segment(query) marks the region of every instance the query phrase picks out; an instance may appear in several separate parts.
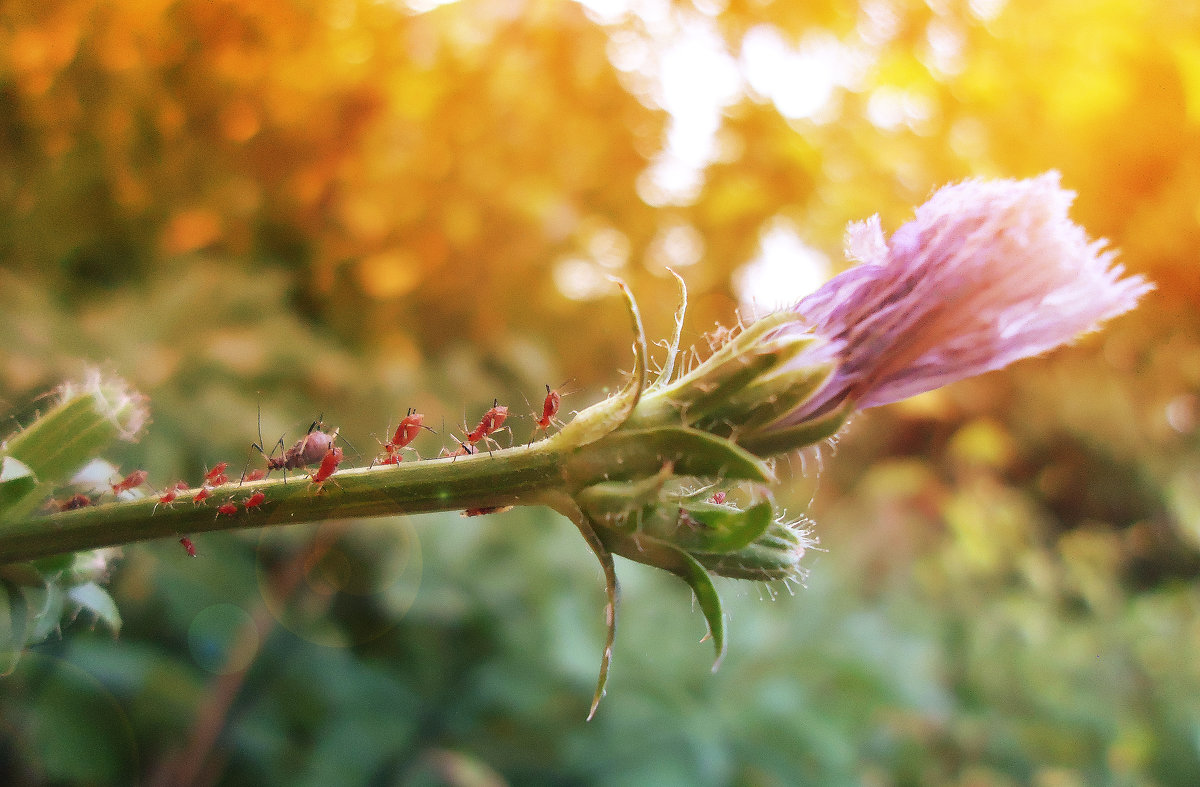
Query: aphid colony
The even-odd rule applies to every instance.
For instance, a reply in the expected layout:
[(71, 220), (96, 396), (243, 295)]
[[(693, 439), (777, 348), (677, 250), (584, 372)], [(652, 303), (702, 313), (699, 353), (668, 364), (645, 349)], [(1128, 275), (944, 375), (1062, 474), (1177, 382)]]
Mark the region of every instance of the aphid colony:
[[(260, 418), (259, 441), (250, 445), (264, 457), (266, 469), (245, 469), (237, 481), (236, 489), (266, 478), (272, 471), (289, 471), (317, 465), (317, 469), (307, 476), (319, 494), (335, 474), (344, 458), (343, 449), (336, 445), (339, 430), (326, 431), (320, 418), (312, 423), (304, 437), (287, 448), (282, 435), (268, 454), (264, 447)], [(463, 425), (463, 439), (454, 438), (458, 445), (452, 452), (442, 448), (440, 455), (454, 458), (478, 453), (480, 442), (491, 452), (491, 446), (501, 447), (493, 436), (502, 431), (512, 432), (505, 424), (510, 410), (496, 399), (472, 430)], [(383, 453), (372, 460), (370, 466), (400, 464), (404, 449), (421, 458), (412, 444), (423, 430), (436, 434), (435, 430), (423, 423), (425, 415), (410, 407), (386, 443), (380, 443)], [(563, 424), (557, 417), (563, 394), (547, 385), (541, 413), (532, 412), (535, 427), (529, 443), (552, 425), (562, 428)], [(201, 485), (191, 494), (190, 501), (195, 507), (204, 504), (217, 488), (231, 483), (226, 473), (229, 462), (220, 462), (205, 472)], [(216, 507), (216, 517), (233, 517), (242, 511), (249, 512), (267, 503), (267, 494), (260, 490), (255, 490), (239, 502), (235, 500), (236, 492)], [(108, 483), (114, 496), (120, 499), (147, 484), (148, 471), (135, 470), (115, 483)], [(160, 506), (169, 507), (192, 488), (182, 480), (156, 493), (155, 513)], [(59, 512), (95, 505), (99, 499), (83, 494), (75, 494), (64, 501), (50, 500), (48, 505)], [(463, 516), (475, 516), (507, 510), (505, 506), (470, 509)], [(189, 537), (183, 536), (179, 540), (189, 556), (197, 557), (196, 547)]]

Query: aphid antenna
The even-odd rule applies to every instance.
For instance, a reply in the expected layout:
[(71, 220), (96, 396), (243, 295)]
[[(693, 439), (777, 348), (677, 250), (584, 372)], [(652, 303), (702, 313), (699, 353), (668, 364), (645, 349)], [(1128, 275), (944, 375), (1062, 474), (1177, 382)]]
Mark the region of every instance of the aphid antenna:
[[(264, 442), (261, 429), (261, 401), (258, 405), (258, 434), (259, 440), (257, 444), (252, 442), (251, 447), (255, 449), (267, 460), (268, 468), (267, 472), (270, 473), (270, 461), (277, 449), (286, 449), (284, 442), (284, 435), (282, 435), (273, 446), (272, 451), (268, 454), (265, 450), (263, 444)], [(285, 479), (286, 482), (286, 469), (284, 469)], [(245, 475), (245, 468), (243, 472), (243, 478)], [(249, 458), (247, 462), (247, 468), (249, 463)]]
[(348, 439), (343, 436), (341, 436), (338, 430), (335, 430), (335, 437), (343, 442), (348, 447), (352, 450), (359, 459), (363, 458), (361, 454), (356, 448)]
[[(415, 407), (408, 408), (407, 416), (411, 417), (417, 412), (417, 408)], [(426, 425), (420, 423), (419, 427), (425, 429), (433, 433), (437, 434), (437, 431)]]

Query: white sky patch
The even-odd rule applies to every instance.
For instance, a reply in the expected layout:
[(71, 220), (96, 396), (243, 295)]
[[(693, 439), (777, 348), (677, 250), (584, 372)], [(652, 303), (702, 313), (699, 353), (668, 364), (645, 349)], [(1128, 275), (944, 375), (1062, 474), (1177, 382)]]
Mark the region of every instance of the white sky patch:
[(401, 4), (417, 14), (426, 13), (442, 6), (457, 2), (459, 0), (405, 0)]
[(634, 0), (577, 0), (593, 20), (602, 25), (612, 25), (620, 22), (631, 13)]
[(655, 73), (655, 100), (670, 116), (664, 149), (656, 157), (647, 175), (650, 181), (639, 191), (650, 205), (685, 204), (695, 198), (703, 184), (703, 172), (718, 156), (717, 134), (721, 127), (723, 109), (737, 101), (743, 96), (743, 85), (737, 62), (729, 53), (711, 18), (694, 15), (679, 15), (674, 21), (673, 30), (651, 67)]
[(1003, 11), (1006, 4), (1006, 0), (970, 0), (969, 7), (973, 15), (977, 18), (986, 22), (994, 20)]
[(804, 243), (789, 220), (776, 218), (762, 233), (759, 255), (735, 272), (733, 282), (742, 309), (746, 314), (758, 315), (792, 305), (821, 286), (832, 274), (831, 263), (827, 255)]
[(639, 195), (651, 206), (682, 205), (694, 201), (703, 186), (705, 169), (722, 156), (718, 140), (724, 121), (723, 112), (750, 93), (773, 103), (786, 119), (828, 122), (836, 119), (839, 89), (858, 85), (872, 62), (869, 50), (863, 43), (845, 44), (830, 32), (814, 31), (794, 44), (773, 26), (759, 25), (745, 33), (738, 58), (733, 56), (711, 17), (689, 11), (664, 11), (660, 0), (626, 0), (641, 23), (643, 45), (637, 46), (630, 36), (614, 40), (614, 63), (644, 78), (644, 100), (665, 110), (670, 116), (664, 149), (657, 155), (639, 185)]
[(848, 77), (846, 49), (836, 37), (829, 33), (817, 32), (805, 36), (798, 46), (787, 43), (778, 28), (760, 24), (748, 31), (743, 40), (741, 63), (747, 81), (756, 94), (773, 102), (782, 115), (790, 119), (818, 119), (831, 105), (837, 88), (845, 83)]

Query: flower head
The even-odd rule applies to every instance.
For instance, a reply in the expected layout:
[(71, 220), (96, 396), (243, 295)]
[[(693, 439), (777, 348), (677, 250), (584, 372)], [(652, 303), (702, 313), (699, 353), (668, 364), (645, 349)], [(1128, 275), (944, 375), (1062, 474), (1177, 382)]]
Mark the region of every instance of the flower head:
[(837, 364), (837, 370), (821, 391), (783, 421), (794, 424), (829, 411), (847, 400), (860, 409), (890, 403), (1048, 351), (1099, 327), (1102, 322), (1130, 310), (1153, 286), (1141, 276), (1126, 277), (1104, 241), (1094, 241), (1067, 216), (1075, 193), (1062, 189), (1056, 171), (1028, 180), (970, 180), (943, 187), (885, 242), (878, 216), (848, 227), (847, 254), (861, 263), (833, 279), (796, 306), (810, 330), (827, 341), (813, 350)]

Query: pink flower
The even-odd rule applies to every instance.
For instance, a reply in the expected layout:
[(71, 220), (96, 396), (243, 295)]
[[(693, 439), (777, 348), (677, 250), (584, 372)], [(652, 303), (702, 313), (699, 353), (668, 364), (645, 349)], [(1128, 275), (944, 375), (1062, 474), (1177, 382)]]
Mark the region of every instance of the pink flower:
[(794, 424), (823, 413), (850, 399), (859, 410), (890, 403), (1048, 351), (1133, 308), (1154, 286), (1140, 276), (1125, 276), (1104, 241), (1093, 241), (1067, 215), (1075, 194), (1060, 187), (1057, 171), (1027, 180), (970, 180), (941, 188), (886, 242), (877, 216), (847, 228), (847, 255), (861, 264), (835, 277), (795, 307), (815, 333), (828, 341), (817, 360), (834, 360), (838, 370), (814, 397), (778, 425)]

